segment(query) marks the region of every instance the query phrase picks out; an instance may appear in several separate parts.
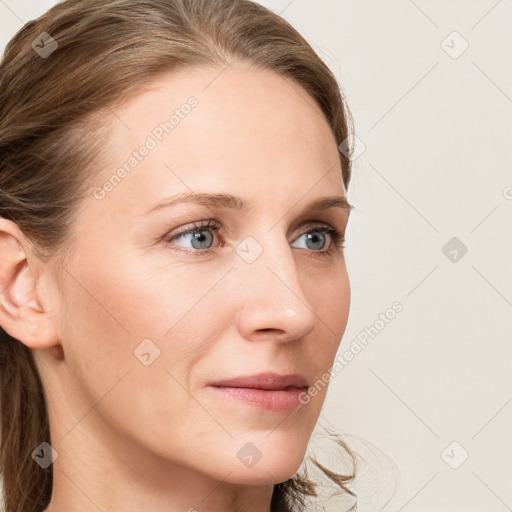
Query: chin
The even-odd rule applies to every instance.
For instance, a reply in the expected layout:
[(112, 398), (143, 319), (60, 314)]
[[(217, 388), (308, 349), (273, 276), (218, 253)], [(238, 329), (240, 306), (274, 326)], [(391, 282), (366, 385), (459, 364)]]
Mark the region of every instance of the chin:
[(270, 461), (266, 463), (260, 462), (252, 468), (246, 468), (241, 465), (231, 474), (227, 480), (231, 483), (239, 485), (274, 485), (285, 481), (292, 477), (299, 470), (302, 460), (295, 464), (289, 464), (279, 465)]
[(243, 443), (241, 449), (237, 450), (236, 456), (240, 462), (230, 476), (230, 480), (234, 483), (242, 484), (265, 485), (281, 483), (292, 477), (300, 468), (305, 456), (307, 444), (289, 437), (288, 442), (282, 442), (279, 435), (270, 443), (270, 439), (275, 433), (267, 439), (263, 438), (259, 441)]

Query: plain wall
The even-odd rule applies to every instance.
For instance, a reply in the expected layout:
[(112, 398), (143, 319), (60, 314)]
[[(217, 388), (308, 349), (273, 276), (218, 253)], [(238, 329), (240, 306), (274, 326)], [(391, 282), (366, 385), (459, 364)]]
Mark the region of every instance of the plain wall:
[[(512, 133), (512, 5), (511, 1), (371, 0), (270, 0), (260, 2), (281, 14), (306, 37), (339, 78), (355, 120), (355, 132), (364, 150), (354, 163), (354, 173), (348, 195), (355, 207), (347, 230), (346, 257), (353, 290), (349, 322), (338, 355), (346, 362), (332, 380), (322, 416), (366, 461), (354, 488), (359, 496), (359, 511), (380, 511), (389, 499), (384, 511), (449, 512), (503, 511), (512, 508), (512, 375), (512, 161), (510, 140)], [(56, 2), (45, 0), (3, 0), (0, 4), (0, 45), (2, 50), (10, 37), (27, 21), (38, 16)], [(390, 320), (392, 303), (399, 303), (403, 309)]]

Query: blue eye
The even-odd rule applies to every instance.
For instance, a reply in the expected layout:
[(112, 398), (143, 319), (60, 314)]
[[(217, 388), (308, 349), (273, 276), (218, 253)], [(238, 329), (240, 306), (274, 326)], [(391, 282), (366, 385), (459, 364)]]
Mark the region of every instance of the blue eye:
[[(306, 249), (311, 249), (313, 252), (328, 255), (335, 251), (332, 246), (340, 250), (344, 249), (344, 244), (345, 240), (341, 234), (335, 229), (326, 225), (314, 227), (299, 237), (299, 239), (304, 236), (306, 236)], [(326, 246), (328, 237), (332, 238), (328, 250), (321, 250)], [(316, 246), (320, 243), (321, 247)]]
[[(297, 240), (305, 236), (305, 246), (299, 248), (309, 249), (315, 256), (332, 257), (336, 251), (343, 252), (345, 239), (342, 233), (328, 225), (309, 225), (305, 226), (311, 228), (296, 239)], [(165, 243), (175, 242), (181, 240), (187, 240), (191, 244), (191, 248), (176, 249), (196, 255), (204, 255), (214, 252), (211, 248), (215, 238), (213, 232), (219, 231), (221, 227), (216, 221), (209, 220), (194, 224), (183, 231), (165, 239)], [(323, 250), (328, 243), (328, 250)], [(327, 242), (330, 237), (331, 243)], [(172, 245), (182, 245), (173, 243)]]
[[(202, 221), (198, 225), (197, 223), (184, 231), (173, 236), (167, 241), (174, 241), (191, 236), (193, 237), (189, 239), (191, 242), (193, 251), (186, 249), (187, 252), (192, 252), (199, 251), (203, 253), (208, 252), (211, 245), (207, 247), (201, 246), (204, 244), (212, 243), (214, 238), (212, 232), (219, 231), (220, 226), (211, 221)], [(209, 234), (206, 237), (205, 234)]]

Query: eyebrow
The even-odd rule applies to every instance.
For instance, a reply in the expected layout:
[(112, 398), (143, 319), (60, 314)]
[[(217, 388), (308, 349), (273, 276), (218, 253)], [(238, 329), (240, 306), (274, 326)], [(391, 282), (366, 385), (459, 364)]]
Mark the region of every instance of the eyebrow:
[[(229, 194), (222, 193), (216, 194), (192, 192), (184, 192), (164, 200), (142, 214), (145, 216), (156, 211), (181, 203), (191, 203), (213, 208), (225, 208), (239, 210), (248, 210), (248, 206), (245, 200), (239, 197)], [(344, 196), (330, 196), (317, 199), (309, 204), (301, 211), (300, 216), (304, 216), (314, 212), (331, 208), (340, 208), (345, 210), (349, 213), (354, 207)]]

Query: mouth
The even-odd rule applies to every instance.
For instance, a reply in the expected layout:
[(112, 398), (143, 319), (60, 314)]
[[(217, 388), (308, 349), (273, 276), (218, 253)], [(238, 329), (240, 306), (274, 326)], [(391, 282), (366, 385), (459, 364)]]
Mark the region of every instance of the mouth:
[(304, 406), (300, 399), (302, 394), (307, 392), (307, 384), (305, 379), (301, 374), (283, 375), (268, 372), (262, 374), (240, 377), (209, 383), (208, 386), (221, 397), (234, 400), (253, 407), (271, 412), (290, 412)]
[(215, 386), (210, 387), (221, 396), (241, 402), (247, 405), (272, 412), (287, 412), (295, 410), (302, 407), (303, 403), (300, 399), (302, 394), (307, 392), (307, 387), (302, 388), (290, 387), (285, 389), (277, 390), (272, 390), (252, 388)]

